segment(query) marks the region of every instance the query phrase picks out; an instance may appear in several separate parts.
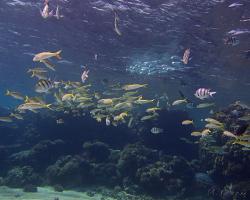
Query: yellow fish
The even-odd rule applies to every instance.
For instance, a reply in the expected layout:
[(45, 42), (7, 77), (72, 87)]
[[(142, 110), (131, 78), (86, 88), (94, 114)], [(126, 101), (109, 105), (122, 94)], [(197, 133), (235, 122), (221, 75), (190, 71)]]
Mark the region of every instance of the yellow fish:
[(214, 124), (219, 126), (223, 126), (223, 123), (219, 122), (219, 121), (212, 118), (206, 118), (205, 121), (209, 123)]
[(19, 114), (15, 113), (17, 114), (12, 113), (11, 112), (10, 117), (13, 117), (19, 120), (23, 120), (23, 117)]
[(144, 116), (139, 120), (144, 121), (154, 119), (160, 115), (156, 113), (152, 114), (154, 115), (148, 115)]
[(24, 100), (24, 98), (20, 93), (16, 92), (14, 92), (7, 90), (5, 95), (8, 96), (10, 96), (16, 99), (20, 100)]
[(102, 99), (98, 100), (99, 105), (100, 104), (109, 105), (113, 104), (113, 100), (111, 99)]
[(40, 62), (42, 62), (45, 66), (53, 71), (57, 71), (55, 70), (55, 66), (47, 60), (40, 60)]
[(142, 99), (142, 95), (141, 97), (138, 97), (140, 98), (133, 102), (136, 104), (143, 104), (152, 103), (156, 100), (153, 100), (155, 99), (149, 100)]
[(125, 112), (124, 112), (122, 113), (121, 113), (117, 116), (114, 117), (114, 121), (119, 121), (124, 120), (125, 117), (129, 115)]
[(183, 99), (179, 100), (175, 100), (172, 104), (173, 106), (182, 104), (187, 103), (187, 100), (186, 99)]
[(155, 107), (151, 108), (146, 109), (146, 112), (149, 113), (155, 113), (156, 111), (161, 110), (161, 108)]
[(63, 50), (59, 50), (59, 51), (52, 53), (54, 52), (42, 52), (35, 55), (33, 59), (34, 62), (40, 61), (53, 57), (58, 57), (56, 58), (61, 59), (60, 54), (62, 51)]
[(215, 106), (215, 103), (201, 103), (197, 105), (196, 108), (206, 108), (210, 107)]
[(3, 122), (8, 122), (8, 123), (12, 122), (12, 119), (9, 117), (0, 117), (0, 121)]
[(147, 84), (127, 84), (129, 85), (125, 85), (121, 88), (127, 91), (131, 90), (135, 90), (140, 88), (147, 87)]
[(212, 132), (208, 129), (204, 129), (201, 133), (202, 133), (202, 137), (203, 136), (207, 135)]
[(24, 110), (28, 110), (33, 111), (33, 110), (46, 108), (51, 109), (50, 106), (53, 104), (49, 104), (33, 103), (26, 103), (22, 104), (18, 106), (17, 110), (22, 110), (20, 111)]
[(75, 96), (72, 94), (64, 94), (62, 97), (62, 101), (69, 101), (74, 100)]
[(234, 144), (238, 144), (248, 148), (250, 148), (250, 142), (248, 141), (241, 141), (237, 140), (232, 143)]
[(182, 125), (188, 125), (193, 124), (193, 120), (184, 120), (183, 122), (182, 120)]
[(234, 138), (238, 139), (236, 138), (238, 137), (234, 134), (228, 131), (223, 131), (223, 135)]
[(42, 68), (31, 68), (33, 69), (28, 69), (27, 73), (31, 73), (36, 72), (41, 73), (45, 73), (48, 71)]
[(198, 131), (193, 131), (191, 134), (191, 136), (193, 136), (197, 137), (202, 136), (202, 133)]
[(39, 72), (33, 71), (31, 77), (31, 78), (35, 77), (39, 79), (40, 80), (41, 79), (46, 80), (47, 78), (45, 74), (44, 76), (44, 72)]

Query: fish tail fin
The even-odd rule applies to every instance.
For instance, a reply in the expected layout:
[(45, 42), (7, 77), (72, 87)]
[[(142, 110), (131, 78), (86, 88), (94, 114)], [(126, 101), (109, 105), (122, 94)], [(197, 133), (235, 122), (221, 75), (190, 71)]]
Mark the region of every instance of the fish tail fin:
[(74, 99), (71, 100), (75, 101), (76, 99), (76, 95), (72, 94), (72, 98)]
[(144, 84), (143, 87), (147, 87), (148, 84)]
[(33, 70), (31, 76), (32, 77), (34, 77), (35, 74)]
[(46, 107), (47, 108), (50, 110), (54, 110), (51, 108), (52, 104), (47, 104)]
[(6, 95), (5, 93), (6, 96), (10, 95), (10, 91), (8, 90), (6, 90)]
[(29, 97), (27, 96), (25, 96), (25, 98), (24, 102), (27, 103), (29, 101)]
[(62, 57), (60, 55), (62, 51), (63, 50), (60, 50), (55, 53), (57, 55), (55, 55), (57, 59), (62, 59)]
[(215, 93), (216, 95), (216, 92), (210, 92), (209, 94), (212, 98)]

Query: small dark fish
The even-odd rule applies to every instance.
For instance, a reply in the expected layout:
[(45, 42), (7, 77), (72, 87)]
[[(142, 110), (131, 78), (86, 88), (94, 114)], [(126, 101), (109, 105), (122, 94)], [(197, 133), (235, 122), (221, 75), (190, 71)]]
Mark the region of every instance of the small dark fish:
[(42, 79), (36, 84), (35, 89), (35, 91), (39, 93), (46, 93), (51, 89), (52, 89), (54, 84), (53, 83), (53, 82), (49, 80)]
[(243, 124), (245, 125), (241, 125), (236, 131), (236, 135), (240, 135), (244, 133), (245, 133), (245, 132), (247, 129), (249, 125), (247, 124)]
[(186, 97), (181, 90), (178, 90), (179, 94), (182, 99), (186, 99)]
[(101, 79), (103, 80), (101, 81), (103, 85), (107, 85), (109, 82), (110, 81), (106, 78), (103, 78), (105, 79)]
[(179, 94), (181, 98), (186, 100), (187, 102), (187, 103), (186, 107), (191, 109), (195, 107), (194, 103), (189, 99), (185, 96), (181, 90), (178, 90)]
[(231, 36), (229, 36), (224, 39), (224, 44), (227, 45), (235, 46), (239, 44), (239, 39), (236, 39), (238, 38)]

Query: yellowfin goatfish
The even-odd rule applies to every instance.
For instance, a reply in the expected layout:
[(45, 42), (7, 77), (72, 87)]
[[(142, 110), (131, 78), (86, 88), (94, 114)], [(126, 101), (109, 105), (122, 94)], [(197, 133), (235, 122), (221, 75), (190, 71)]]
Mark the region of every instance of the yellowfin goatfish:
[(183, 56), (182, 61), (184, 64), (188, 64), (190, 55), (190, 49), (188, 49), (190, 48), (186, 49)]
[(125, 112), (124, 112), (122, 113), (121, 113), (118, 115), (114, 117), (114, 121), (120, 121), (125, 119), (123, 118), (129, 115)]
[(47, 79), (46, 75), (44, 75), (44, 72), (39, 72), (33, 71), (31, 77), (31, 78), (35, 77), (39, 79), (40, 80), (41, 79), (45, 79), (43, 80)]
[(152, 114), (154, 115), (148, 115), (144, 116), (139, 120), (144, 121), (154, 119), (160, 115), (156, 113)]
[(186, 99), (183, 99), (179, 100), (175, 100), (172, 104), (173, 106), (182, 104), (187, 103), (187, 100)]
[(52, 53), (54, 52), (45, 52), (39, 53), (34, 56), (33, 61), (38, 61), (42, 62), (40, 61), (53, 57), (57, 57), (55, 58), (61, 59), (60, 54), (62, 51), (63, 50), (59, 50), (59, 51)]
[(72, 94), (64, 94), (62, 97), (62, 101), (70, 101), (75, 99), (75, 96)]
[(8, 96), (10, 96), (16, 99), (20, 100), (24, 100), (24, 98), (20, 93), (7, 90), (5, 95)]
[(193, 120), (184, 120), (183, 122), (182, 120), (182, 125), (189, 125), (193, 124)]
[(128, 124), (128, 128), (131, 128), (132, 127), (132, 123), (134, 119), (132, 116), (129, 120)]
[(237, 140), (237, 136), (234, 134), (228, 131), (223, 131), (223, 135), (227, 136), (228, 137), (236, 138)]
[(114, 107), (114, 109), (118, 109), (116, 110), (121, 109), (127, 109), (132, 108), (132, 103), (128, 102), (123, 102), (116, 104)]
[(98, 100), (98, 103), (101, 104), (108, 105), (113, 104), (113, 100), (111, 99), (102, 99)]
[(223, 123), (222, 123), (215, 119), (211, 118), (206, 118), (205, 121), (209, 123), (215, 124), (219, 126), (223, 126)]
[(56, 8), (56, 12), (54, 16), (54, 18), (55, 16), (57, 20), (58, 18), (58, 20), (63, 17), (65, 16), (61, 15), (60, 16), (59, 8), (58, 4)]
[(119, 18), (116, 12), (114, 12), (115, 14), (114, 27), (115, 32), (116, 32), (120, 37), (122, 34), (118, 27)]
[(41, 79), (36, 85), (35, 87), (35, 91), (39, 93), (45, 93), (49, 92), (49, 90), (53, 88), (53, 84), (52, 81), (48, 80)]
[(41, 97), (30, 97), (26, 96), (24, 102), (27, 103), (38, 103), (45, 104), (45, 103), (42, 99)]
[(193, 131), (191, 134), (191, 136), (193, 136), (197, 137), (202, 136), (202, 133), (198, 131)]
[(45, 4), (44, 2), (45, 5), (42, 11), (40, 9), (40, 13), (43, 18), (46, 19), (53, 16), (53, 10), (49, 11), (49, 0), (45, 0)]
[(10, 117), (11, 117), (15, 118), (19, 120), (23, 120), (23, 118), (20, 114), (14, 113), (16, 114), (12, 113), (11, 112)]
[(248, 141), (241, 141), (237, 140), (232, 143), (234, 144), (238, 144), (248, 148), (250, 148), (250, 142)]
[(8, 123), (12, 122), (12, 119), (9, 117), (0, 117), (0, 121), (3, 122), (8, 122)]
[(121, 88), (127, 91), (131, 90), (135, 90), (140, 88), (147, 87), (147, 84), (127, 84), (129, 85), (125, 85)]
[(212, 132), (208, 129), (204, 129), (201, 133), (202, 133), (202, 137), (203, 136), (207, 135)]
[(88, 77), (89, 71), (90, 70), (84, 70), (81, 76), (82, 83), (86, 83), (85, 82), (89, 76)]
[(205, 125), (206, 128), (211, 129), (223, 130), (224, 129), (223, 126), (217, 125), (218, 124), (209, 123)]
[(111, 122), (109, 117), (106, 117), (105, 123), (106, 121), (106, 126), (110, 126)]
[(33, 69), (29, 69), (28, 68), (27, 73), (39, 72), (37, 73), (45, 73), (48, 71), (42, 68), (31, 68)]
[(144, 104), (153, 103), (155, 100), (154, 99), (150, 100), (141, 99), (143, 98), (141, 97), (137, 100), (133, 102), (136, 104)]
[(163, 133), (163, 129), (157, 127), (153, 127), (152, 129), (151, 127), (151, 133), (156, 134)]
[(19, 105), (17, 109), (18, 110), (22, 111), (23, 110), (32, 110), (30, 111), (34, 110), (47, 108), (50, 109), (52, 108), (50, 108), (51, 104), (47, 104), (35, 103), (25, 103), (20, 105)]
[(211, 107), (216, 105), (213, 103), (202, 103), (200, 104), (199, 104), (195, 107), (198, 108), (206, 108)]
[(43, 59), (45, 60), (40, 60), (40, 62), (42, 62), (45, 66), (53, 71), (57, 71), (55, 70), (55, 66), (47, 60)]
[(155, 113), (157, 111), (161, 110), (161, 109), (157, 107), (152, 107), (154, 108), (149, 108), (145, 111), (148, 113)]
[(250, 115), (245, 115), (247, 116), (243, 116), (239, 118), (238, 119), (238, 120), (243, 121), (250, 121)]

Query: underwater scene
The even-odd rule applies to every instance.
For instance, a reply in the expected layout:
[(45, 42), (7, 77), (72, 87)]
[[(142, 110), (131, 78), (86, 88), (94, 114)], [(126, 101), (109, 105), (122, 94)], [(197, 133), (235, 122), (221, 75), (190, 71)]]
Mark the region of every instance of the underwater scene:
[(250, 200), (250, 0), (57, 0), (0, 0), (0, 200), (246, 200)]

